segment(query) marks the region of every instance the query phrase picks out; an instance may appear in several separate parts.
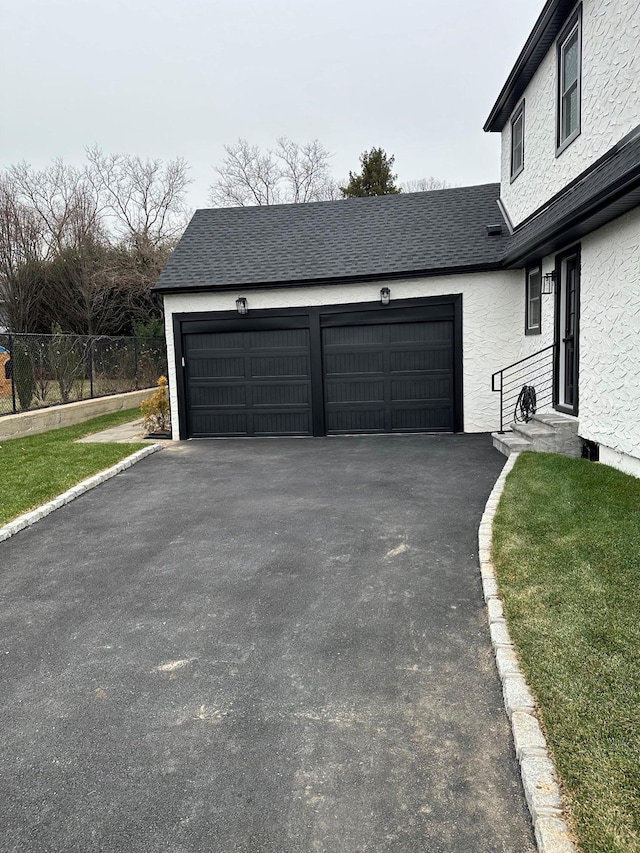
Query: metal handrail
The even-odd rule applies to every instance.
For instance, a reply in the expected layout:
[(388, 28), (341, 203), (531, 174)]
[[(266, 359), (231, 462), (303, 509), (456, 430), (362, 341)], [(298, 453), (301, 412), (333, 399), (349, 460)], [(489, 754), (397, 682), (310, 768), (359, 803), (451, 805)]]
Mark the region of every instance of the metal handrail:
[[(504, 418), (506, 406), (518, 405), (517, 401), (524, 386), (534, 386), (534, 382), (538, 383), (536, 394), (538, 401), (553, 401), (553, 371), (555, 343), (544, 348), (511, 364), (492, 374), (492, 392), (500, 392), (500, 433), (504, 433)], [(551, 355), (549, 364), (545, 363), (547, 354)], [(496, 384), (498, 376), (500, 381), (498, 388)]]

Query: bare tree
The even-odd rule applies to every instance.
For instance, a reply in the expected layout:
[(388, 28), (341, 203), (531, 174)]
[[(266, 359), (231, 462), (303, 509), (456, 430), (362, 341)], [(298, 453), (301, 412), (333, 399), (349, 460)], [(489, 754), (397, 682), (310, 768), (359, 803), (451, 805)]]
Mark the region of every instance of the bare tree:
[(8, 174), (20, 202), (30, 209), (41, 225), (50, 256), (68, 247), (78, 245), (89, 235), (94, 235), (102, 230), (101, 205), (98, 193), (89, 180), (86, 171), (63, 163), (62, 159), (56, 159), (49, 168), (37, 171), (24, 162), (11, 167)]
[(104, 154), (98, 147), (85, 150), (88, 161), (87, 177), (102, 202), (105, 211), (111, 220), (110, 224), (117, 236), (128, 241), (141, 252), (146, 252), (162, 244), (175, 243), (184, 230), (189, 218), (189, 213), (186, 204), (186, 190), (191, 181), (188, 177), (188, 166), (182, 158), (176, 158), (165, 163), (158, 159), (143, 159), (137, 156), (117, 154)]
[(15, 186), (5, 174), (0, 179), (0, 307), (8, 328), (14, 331), (27, 332), (36, 330), (42, 293), (42, 257), (44, 249), (42, 230), (33, 212), (19, 201)]
[(279, 186), (281, 179), (280, 168), (271, 151), (262, 154), (258, 146), (250, 145), (246, 139), (239, 139), (236, 143), (224, 146), (227, 155), (221, 166), (214, 167), (219, 179), (211, 186), (211, 202), (219, 206), (271, 205), (280, 202)]
[(431, 177), (414, 180), (409, 180), (401, 183), (400, 186), (403, 192), (423, 192), (451, 188), (453, 185), (444, 180), (438, 179), (432, 176)]
[(287, 200), (296, 203), (303, 203), (324, 200), (333, 195), (333, 187), (337, 190), (337, 185), (329, 173), (329, 160), (331, 155), (317, 139), (302, 145), (294, 142), (285, 137), (279, 137), (274, 155), (279, 159), (282, 179), (288, 189)]
[(280, 136), (274, 150), (268, 149), (264, 153), (258, 147), (241, 138), (231, 145), (225, 145), (226, 158), (220, 166), (214, 167), (219, 179), (211, 186), (210, 201), (218, 206), (270, 205), (280, 203), (300, 203), (330, 199), (338, 197), (338, 187), (329, 172), (330, 154), (317, 139), (302, 145)]

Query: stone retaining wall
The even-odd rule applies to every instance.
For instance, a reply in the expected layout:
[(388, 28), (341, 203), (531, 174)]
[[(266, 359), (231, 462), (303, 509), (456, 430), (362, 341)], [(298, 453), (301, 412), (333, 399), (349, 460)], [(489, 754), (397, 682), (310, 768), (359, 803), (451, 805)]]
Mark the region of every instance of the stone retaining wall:
[(154, 393), (154, 388), (97, 398), (0, 417), (0, 440), (4, 440), (39, 433), (80, 423), (103, 414), (136, 407)]

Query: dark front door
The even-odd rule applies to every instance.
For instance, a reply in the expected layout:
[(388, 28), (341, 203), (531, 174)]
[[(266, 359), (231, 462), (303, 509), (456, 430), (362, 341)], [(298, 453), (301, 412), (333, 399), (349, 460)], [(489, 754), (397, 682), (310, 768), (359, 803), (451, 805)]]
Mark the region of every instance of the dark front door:
[(379, 323), (374, 325), (336, 326), (322, 329), (326, 430), (328, 434), (345, 433), (433, 431), (452, 431), (454, 427), (454, 372), (453, 319), (422, 322)]
[(558, 352), (556, 367), (556, 391), (557, 407), (572, 414), (577, 414), (578, 406), (578, 343), (579, 321), (580, 265), (579, 249), (557, 258), (557, 279), (559, 283), (557, 294), (556, 310), (557, 314), (556, 329), (557, 348)]

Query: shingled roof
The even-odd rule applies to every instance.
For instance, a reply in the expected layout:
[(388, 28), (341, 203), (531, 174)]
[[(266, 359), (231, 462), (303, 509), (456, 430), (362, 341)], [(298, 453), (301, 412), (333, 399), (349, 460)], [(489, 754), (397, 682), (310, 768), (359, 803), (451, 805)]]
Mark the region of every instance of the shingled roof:
[[(500, 269), (508, 234), (498, 207), (499, 183), (478, 186), (306, 204), (197, 210), (154, 289), (160, 292), (234, 289), (239, 286), (266, 287), (309, 284)], [(502, 225), (502, 233), (488, 235), (488, 226)]]

